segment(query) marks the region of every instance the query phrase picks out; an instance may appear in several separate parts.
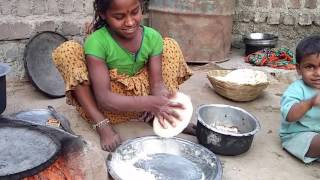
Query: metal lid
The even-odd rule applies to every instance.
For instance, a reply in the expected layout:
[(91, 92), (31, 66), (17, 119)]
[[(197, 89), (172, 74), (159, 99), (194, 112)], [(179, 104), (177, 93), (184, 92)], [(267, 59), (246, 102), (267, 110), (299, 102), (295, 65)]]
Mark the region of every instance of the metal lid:
[(61, 148), (61, 144), (59, 141), (38, 129), (36, 126), (28, 126), (24, 124), (20, 123), (16, 123), (10, 120), (4, 118), (0, 118), (0, 175), (0, 179), (20, 179), (27, 176), (31, 176), (46, 168), (57, 158), (60, 153)]
[(25, 50), (24, 55), (25, 68), (30, 79), (34, 86), (39, 90), (47, 95), (51, 97), (63, 97), (65, 94), (65, 88), (64, 81), (62, 77), (58, 71), (53, 63), (52, 58), (52, 51), (59, 45), (67, 40), (65, 37), (55, 32), (46, 31), (37, 34), (29, 41), (27, 45)]
[[(32, 109), (30, 110), (20, 111), (16, 113), (11, 114), (5, 117), (12, 120), (16, 120), (25, 122), (25, 124), (29, 124), (32, 126), (36, 125), (40, 125), (39, 128), (41, 128), (43, 131), (52, 135), (61, 142), (70, 139), (75, 139), (79, 137), (76, 135), (71, 131), (64, 130), (60, 127), (54, 127), (47, 124), (48, 120), (48, 119), (55, 118), (49, 109)], [(69, 124), (69, 121), (65, 117), (61, 115), (62, 118), (58, 120), (61, 121), (66, 121), (62, 124)]]

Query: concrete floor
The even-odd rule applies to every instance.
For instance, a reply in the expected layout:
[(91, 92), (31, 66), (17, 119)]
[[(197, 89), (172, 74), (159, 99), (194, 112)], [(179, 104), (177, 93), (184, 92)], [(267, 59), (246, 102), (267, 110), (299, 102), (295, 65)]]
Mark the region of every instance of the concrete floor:
[[(232, 66), (240, 67), (237, 63), (244, 65), (240, 58), (233, 58), (229, 61), (215, 66), (213, 64), (204, 66), (193, 66), (194, 74), (191, 78), (181, 86), (181, 91), (191, 96), (195, 108), (201, 104), (213, 103), (226, 104), (241, 107), (257, 117), (261, 125), (262, 129), (255, 136), (251, 147), (248, 152), (238, 156), (231, 157), (218, 155), (223, 165), (223, 179), (230, 180), (263, 180), (308, 179), (320, 179), (319, 163), (314, 163), (307, 166), (287, 153), (281, 148), (278, 132), (280, 118), (279, 107), (280, 95), (287, 86), (287, 82), (279, 80), (279, 78), (272, 79), (270, 85), (259, 98), (251, 102), (241, 103), (232, 102), (216, 94), (212, 89), (206, 77), (206, 72), (210, 69), (218, 67), (227, 69)], [(86, 179), (93, 179), (97, 180), (102, 179), (108, 179), (104, 160), (108, 154), (100, 149), (99, 140), (97, 135), (86, 122), (81, 119), (74, 108), (65, 104), (65, 98), (53, 99), (48, 98), (39, 92), (27, 82), (7, 82), (7, 107), (3, 115), (7, 115), (15, 112), (37, 108), (45, 108), (49, 105), (54, 106), (58, 112), (62, 114), (69, 119), (73, 130), (84, 138), (88, 144), (85, 150), (86, 161), (82, 163), (86, 165), (85, 172)], [(115, 126), (116, 130), (120, 132), (122, 140), (145, 135), (149, 135), (153, 134), (150, 126), (142, 123), (128, 123)], [(180, 135), (178, 136), (192, 141), (197, 142), (196, 138), (188, 135)], [(269, 71), (270, 69), (264, 67), (263, 69)], [(294, 74), (294, 71), (290, 71), (289, 74)], [(192, 121), (197, 122), (194, 116)], [(286, 71), (278, 73), (281, 74), (286, 73)]]

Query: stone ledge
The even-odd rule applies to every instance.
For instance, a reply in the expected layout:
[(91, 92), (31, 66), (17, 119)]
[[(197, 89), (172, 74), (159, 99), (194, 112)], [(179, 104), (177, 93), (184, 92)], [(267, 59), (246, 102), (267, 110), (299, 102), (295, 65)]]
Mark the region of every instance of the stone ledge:
[(33, 36), (37, 33), (43, 31), (55, 31), (63, 35), (68, 36), (80, 36), (84, 34), (84, 24), (91, 21), (93, 19), (90, 17), (78, 19), (77, 17), (63, 17), (58, 19), (56, 18), (42, 18), (38, 16), (32, 16), (34, 17), (22, 18), (13, 19), (11, 18), (2, 18), (0, 21), (0, 41), (19, 40), (28, 39)]

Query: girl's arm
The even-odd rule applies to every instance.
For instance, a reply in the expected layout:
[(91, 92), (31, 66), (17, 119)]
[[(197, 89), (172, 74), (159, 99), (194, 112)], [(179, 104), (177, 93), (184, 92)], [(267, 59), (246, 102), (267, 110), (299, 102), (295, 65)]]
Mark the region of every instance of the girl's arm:
[(172, 117), (177, 117), (177, 113), (171, 110), (171, 107), (179, 107), (179, 105), (170, 102), (168, 98), (164, 96), (126, 96), (120, 95), (111, 91), (110, 82), (109, 71), (104, 61), (95, 57), (91, 56), (86, 57), (89, 74), (90, 80), (92, 84), (94, 94), (98, 105), (106, 110), (111, 111), (125, 111), (142, 112), (146, 111), (148, 112), (152, 112), (157, 115), (160, 114), (167, 119), (170, 123), (174, 124)]
[[(162, 72), (162, 60), (161, 55), (157, 56), (154, 56), (149, 59), (148, 64), (149, 79), (150, 81), (152, 95), (161, 97), (165, 97), (169, 99), (173, 96), (174, 96), (174, 93), (169, 93), (169, 92), (165, 86), (163, 81)], [(168, 104), (167, 109), (167, 111), (155, 114), (158, 118), (160, 123), (165, 129), (165, 125), (164, 120), (166, 120), (173, 125), (175, 124), (174, 119), (176, 119), (180, 120), (178, 114), (171, 108), (183, 108), (183, 104), (177, 104), (173, 105)]]
[[(92, 84), (94, 94), (98, 105), (102, 107), (106, 110), (113, 111), (138, 111), (136, 112), (143, 111), (152, 111), (155, 107), (151, 105), (156, 103), (156, 100), (156, 99), (150, 96), (124, 96), (111, 92), (109, 71), (104, 61), (95, 57), (91, 56), (86, 57), (89, 74), (90, 80)], [(167, 103), (162, 101), (160, 103)], [(149, 103), (154, 101), (155, 103)]]
[(162, 60), (161, 55), (157, 56), (154, 56), (149, 59), (148, 63), (149, 81), (150, 79), (151, 90), (152, 94), (158, 96), (156, 95), (168, 96), (169, 94), (169, 93), (164, 84), (162, 74)]
[(316, 106), (320, 104), (320, 96), (318, 95), (308, 100), (302, 101), (299, 103), (294, 104), (289, 111), (287, 117), (287, 121), (290, 122), (295, 122), (300, 120), (305, 114), (308, 111), (314, 106)]

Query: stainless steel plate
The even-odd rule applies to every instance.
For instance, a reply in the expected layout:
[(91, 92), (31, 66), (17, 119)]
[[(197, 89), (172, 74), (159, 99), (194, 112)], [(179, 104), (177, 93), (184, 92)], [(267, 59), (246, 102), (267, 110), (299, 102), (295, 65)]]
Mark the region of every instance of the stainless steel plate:
[(202, 146), (180, 138), (162, 138), (155, 136), (148, 136), (126, 141), (114, 151), (116, 152), (110, 154), (107, 160), (107, 165), (110, 175), (116, 180), (125, 180), (134, 178), (137, 179), (142, 178), (148, 180), (154, 179), (159, 180), (219, 180), (222, 176), (222, 168), (219, 159), (210, 151)]

